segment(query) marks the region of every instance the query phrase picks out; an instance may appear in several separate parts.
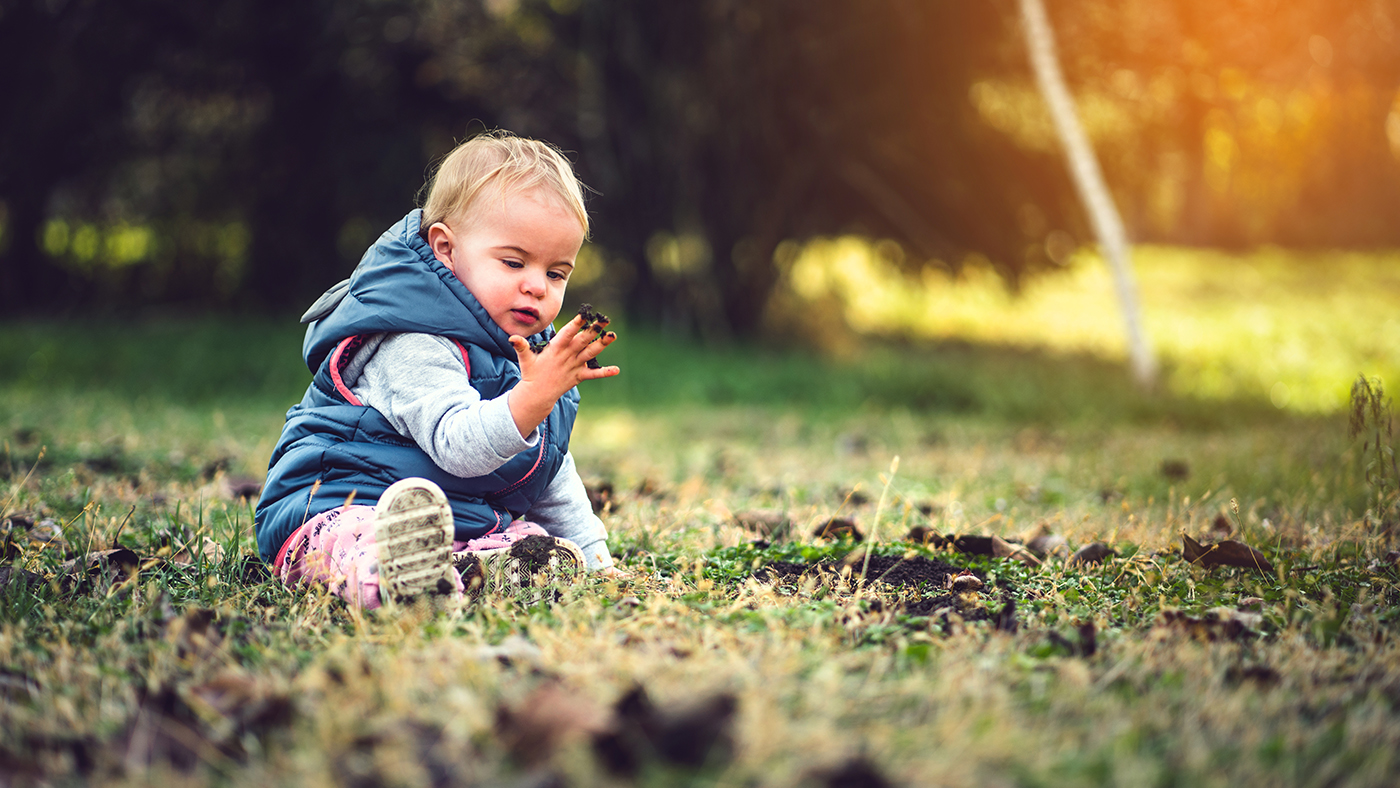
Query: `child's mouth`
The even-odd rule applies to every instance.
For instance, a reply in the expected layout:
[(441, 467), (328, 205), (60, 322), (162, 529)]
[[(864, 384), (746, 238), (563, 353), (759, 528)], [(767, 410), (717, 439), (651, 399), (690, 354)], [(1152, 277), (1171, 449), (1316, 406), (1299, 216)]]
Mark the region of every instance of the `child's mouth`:
[(519, 322), (531, 324), (539, 321), (539, 313), (531, 309), (520, 308), (511, 310)]

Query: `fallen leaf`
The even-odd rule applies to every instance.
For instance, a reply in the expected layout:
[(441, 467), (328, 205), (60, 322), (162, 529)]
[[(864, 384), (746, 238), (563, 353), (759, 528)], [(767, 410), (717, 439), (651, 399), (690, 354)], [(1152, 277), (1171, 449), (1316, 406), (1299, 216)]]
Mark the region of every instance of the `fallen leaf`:
[(1079, 655), (1086, 657), (1091, 657), (1097, 652), (1097, 630), (1094, 621), (1087, 621), (1082, 623), (1077, 627), (1079, 638)]
[(133, 550), (118, 547), (113, 549), (89, 553), (81, 557), (72, 559), (61, 564), (57, 575), (62, 588), (66, 591), (77, 593), (87, 593), (99, 579), (109, 585), (122, 582), (136, 575), (140, 567), (141, 559)]
[(1019, 561), (1030, 566), (1040, 566), (1042, 562), (1023, 546), (1010, 543), (997, 536), (992, 536), (993, 556), (1001, 558), (1008, 558)]
[(1109, 546), (1101, 542), (1096, 542), (1081, 548), (1073, 554), (1067, 562), (1067, 566), (1075, 566), (1097, 564), (1116, 554)]
[(1190, 469), (1189, 465), (1185, 460), (1177, 459), (1167, 459), (1162, 462), (1160, 466), (1160, 472), (1166, 478), (1173, 481), (1181, 481), (1187, 479), (1190, 474)]
[(980, 591), (984, 585), (983, 581), (970, 571), (965, 571), (955, 575), (949, 575), (947, 581), (947, 587), (956, 593), (964, 593)]
[(965, 554), (990, 556), (994, 554), (992, 537), (964, 535), (951, 537), (956, 550)]
[(813, 774), (817, 784), (826, 788), (893, 788), (893, 783), (872, 763), (863, 756), (855, 756), (841, 764)]
[(814, 532), (814, 536), (821, 538), (834, 539), (849, 538), (856, 542), (863, 542), (864, 536), (853, 520), (841, 518), (843, 519), (831, 519), (817, 528)]
[(229, 476), (222, 479), (225, 490), (231, 498), (242, 500), (255, 500), (261, 495), (262, 485), (262, 480), (243, 476)]
[(215, 623), (218, 615), (214, 610), (206, 608), (190, 608), (178, 617), (170, 620), (166, 633), (166, 640), (174, 645), (178, 656), (182, 659), (191, 658), (204, 659), (211, 655), (218, 647), (223, 639), (222, 628)]
[(779, 537), (784, 535), (789, 531), (791, 523), (785, 511), (778, 509), (754, 509), (735, 513), (732, 518), (737, 525), (747, 530), (769, 537)]
[(1225, 514), (1221, 513), (1216, 515), (1211, 524), (1211, 532), (1220, 536), (1228, 536), (1232, 532), (1233, 528), (1229, 520)]
[(595, 514), (604, 515), (616, 511), (617, 505), (613, 484), (606, 481), (584, 487), (592, 509)]
[(1035, 536), (1025, 542), (1026, 548), (1039, 557), (1043, 558), (1053, 554), (1062, 554), (1068, 552), (1068, 546), (1066, 540), (1061, 535), (1050, 533), (1043, 533)]
[(1274, 568), (1261, 552), (1252, 547), (1233, 540), (1226, 540), (1212, 544), (1202, 545), (1183, 532), (1183, 557), (1190, 563), (1207, 567), (1224, 566), (1233, 566), (1253, 569), (1263, 573), (1271, 572)]
[(44, 582), (43, 577), (33, 572), (24, 569), (11, 566), (0, 566), (0, 591), (4, 590), (13, 582), (23, 583), (26, 588), (35, 588)]
[(1002, 610), (997, 613), (994, 619), (994, 628), (998, 631), (1010, 633), (1015, 633), (1018, 628), (1018, 624), (1016, 614), (1016, 605), (1014, 599), (1008, 599)]
[(1200, 616), (1191, 616), (1176, 610), (1165, 610), (1158, 616), (1156, 627), (1159, 632), (1178, 632), (1201, 640), (1214, 641), (1222, 639), (1239, 640), (1255, 636), (1263, 618), (1261, 614), (1243, 612), (1227, 607), (1218, 607), (1206, 611)]
[(914, 526), (905, 536), (905, 540), (913, 543), (936, 548), (943, 547), (950, 541), (927, 526)]
[(658, 760), (695, 769), (711, 762), (727, 762), (733, 755), (732, 724), (738, 708), (737, 697), (728, 693), (718, 693), (678, 712), (667, 712), (657, 708), (641, 685), (636, 685), (616, 702), (611, 725), (593, 736), (593, 749), (605, 768), (614, 774), (628, 777), (633, 776), (649, 761)]
[(221, 563), (225, 557), (225, 551), (223, 546), (213, 539), (208, 537), (200, 537), (197, 541), (169, 558), (171, 563), (185, 566), (192, 565), (196, 560), (196, 556), (202, 556), (206, 564), (214, 564)]

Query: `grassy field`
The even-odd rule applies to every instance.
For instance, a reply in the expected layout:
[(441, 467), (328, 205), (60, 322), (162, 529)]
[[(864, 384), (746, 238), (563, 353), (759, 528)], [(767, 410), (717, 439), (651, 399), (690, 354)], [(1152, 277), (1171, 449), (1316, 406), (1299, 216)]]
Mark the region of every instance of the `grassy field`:
[[(462, 610), (362, 614), (323, 594), (271, 584), (251, 559), (251, 507), (230, 489), (260, 478), (284, 413), (306, 384), (295, 327), (246, 319), (0, 325), (0, 504), (7, 522), (0, 594), (0, 784), (833, 786), (1394, 785), (1400, 778), (1400, 580), (1383, 496), (1396, 480), (1372, 473), (1376, 452), (1347, 437), (1346, 393), (1359, 372), (1394, 378), (1397, 350), (1384, 305), (1391, 270), (1382, 258), (1358, 258), (1327, 275), (1288, 269), (1271, 253), (1247, 261), (1267, 274), (1244, 285), (1215, 257), (1192, 258), (1193, 276), (1170, 286), (1172, 249), (1142, 269), (1154, 287), (1149, 324), (1184, 338), (1164, 346), (1168, 384), (1151, 396), (1134, 392), (1112, 350), (1113, 306), (1099, 324), (1048, 337), (1014, 326), (1057, 319), (1042, 294), (1015, 303), (972, 289), (966, 299), (992, 299), (984, 317), (949, 300), (936, 313), (970, 322), (864, 338), (834, 358), (761, 347), (705, 349), (632, 327), (609, 353), (624, 376), (588, 386), (572, 447), (587, 482), (616, 491), (607, 521), (626, 580), (590, 579), (542, 598), (492, 598)], [(1065, 540), (1038, 564), (905, 539), (918, 526), (942, 535), (1001, 537), (1004, 549), (1046, 533)], [(1181, 556), (1183, 532), (1207, 544), (1229, 538), (1258, 548), (1270, 569), (1195, 566)], [(1201, 294), (1248, 286), (1272, 291), (1247, 309), (1269, 334)], [(1097, 276), (1085, 270), (1053, 285), (1065, 303), (1088, 304)], [(121, 544), (140, 562), (132, 574), (119, 553), (91, 569), (64, 562)], [(1101, 563), (1072, 565), (1066, 555), (1098, 541), (1115, 551)], [(865, 541), (812, 535), (833, 518), (851, 520)], [(949, 590), (949, 574), (966, 570), (981, 589)], [(1319, 275), (1340, 283), (1316, 309)]]

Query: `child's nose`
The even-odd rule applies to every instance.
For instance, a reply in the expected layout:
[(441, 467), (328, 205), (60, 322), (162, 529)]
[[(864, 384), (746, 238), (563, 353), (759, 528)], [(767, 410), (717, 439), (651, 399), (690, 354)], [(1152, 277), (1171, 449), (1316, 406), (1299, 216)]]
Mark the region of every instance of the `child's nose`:
[(533, 295), (537, 295), (546, 292), (547, 288), (547, 284), (544, 272), (527, 270), (521, 281), (521, 288), (523, 292)]

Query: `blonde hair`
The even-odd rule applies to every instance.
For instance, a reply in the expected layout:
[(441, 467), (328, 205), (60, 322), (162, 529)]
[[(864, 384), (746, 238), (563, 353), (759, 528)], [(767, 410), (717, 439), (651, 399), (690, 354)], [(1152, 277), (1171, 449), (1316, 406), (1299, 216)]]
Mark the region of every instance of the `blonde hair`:
[(428, 229), (435, 223), (466, 216), (477, 201), (492, 188), (500, 197), (541, 186), (555, 193), (580, 221), (586, 237), (589, 230), (589, 221), (583, 199), (583, 189), (568, 159), (555, 147), (545, 142), (519, 137), (505, 130), (481, 134), (460, 144), (441, 161), (428, 183), (421, 222), (421, 234), (426, 238)]

